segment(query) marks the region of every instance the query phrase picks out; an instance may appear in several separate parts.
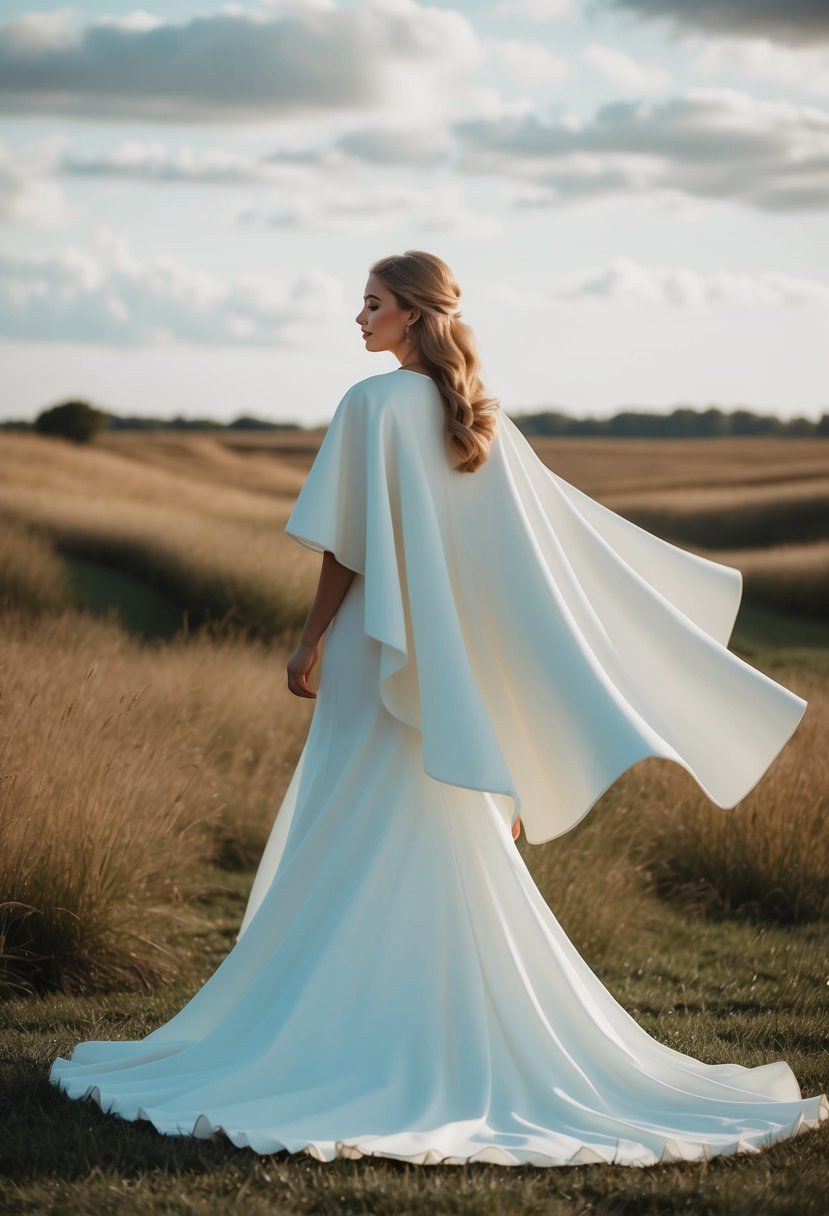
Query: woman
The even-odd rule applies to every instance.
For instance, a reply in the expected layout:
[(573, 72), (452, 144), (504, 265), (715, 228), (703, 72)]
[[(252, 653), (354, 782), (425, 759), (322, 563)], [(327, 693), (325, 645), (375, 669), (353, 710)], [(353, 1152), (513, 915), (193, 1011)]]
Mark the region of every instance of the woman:
[[(676, 760), (721, 806), (732, 806), (757, 782), (795, 729), (806, 703), (726, 650), (741, 591), (740, 573), (661, 542), (589, 499), (543, 466), (518, 430), (483, 391), (472, 337), (456, 310), (460, 291), (447, 265), (432, 255), (412, 250), (373, 265), (358, 318), (367, 350), (393, 352), (400, 366), (350, 388), (338, 406), (285, 531), (323, 555), (318, 590), (287, 672), (292, 693), (318, 699), (310, 729), (256, 876), (237, 943), (212, 977), (177, 1015), (140, 1042), (86, 1042), (53, 1065), (50, 1079), (73, 1098), (89, 1097), (123, 1119), (145, 1118), (166, 1135), (225, 1136), (260, 1153), (304, 1151), (322, 1160), (375, 1154), (423, 1164), (475, 1161), (549, 1166), (599, 1161), (638, 1165), (748, 1151), (797, 1134), (829, 1117), (826, 1095), (804, 1098), (787, 1063), (707, 1065), (655, 1041), (617, 1004), (572, 946), (542, 898), (512, 841), (522, 824), (531, 843), (552, 839), (571, 828), (624, 769), (650, 755)], [(319, 662), (319, 694), (308, 684)]]

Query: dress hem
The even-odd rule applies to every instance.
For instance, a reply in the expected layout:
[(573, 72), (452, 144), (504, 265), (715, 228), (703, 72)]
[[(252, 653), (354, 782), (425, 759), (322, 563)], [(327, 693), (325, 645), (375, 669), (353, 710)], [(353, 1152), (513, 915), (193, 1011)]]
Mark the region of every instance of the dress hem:
[[(643, 1168), (679, 1162), (708, 1161), (715, 1157), (760, 1152), (773, 1144), (794, 1138), (818, 1127), (829, 1118), (829, 1096), (820, 1094), (804, 1101), (817, 1104), (814, 1118), (799, 1113), (793, 1123), (759, 1133), (748, 1133), (714, 1147), (704, 1140), (666, 1136), (660, 1155), (633, 1139), (617, 1140), (616, 1146), (583, 1144), (569, 1156), (541, 1152), (534, 1148), (510, 1149), (497, 1143), (485, 1144), (470, 1153), (471, 1144), (457, 1146), (463, 1151), (451, 1153), (429, 1145), (413, 1153), (380, 1147), (381, 1142), (399, 1138), (401, 1133), (303, 1141), (288, 1141), (260, 1134), (255, 1136), (211, 1121), (205, 1113), (198, 1114), (191, 1127), (166, 1124), (146, 1108), (139, 1106), (134, 1116), (122, 1114), (108, 1105), (98, 1086), (88, 1086), (84, 1092), (70, 1093), (71, 1083), (49, 1080), (69, 1098), (94, 1102), (103, 1113), (130, 1122), (149, 1122), (159, 1134), (185, 1139), (216, 1140), (223, 1137), (236, 1148), (248, 1148), (260, 1156), (286, 1152), (292, 1155), (305, 1154), (327, 1165), (339, 1159), (386, 1158), (414, 1165), (441, 1165), (492, 1164), (510, 1167), (529, 1165), (541, 1168), (559, 1168), (592, 1164), (614, 1165)], [(444, 1128), (435, 1128), (431, 1134), (439, 1139)], [(407, 1132), (403, 1135), (422, 1137), (430, 1133)]]

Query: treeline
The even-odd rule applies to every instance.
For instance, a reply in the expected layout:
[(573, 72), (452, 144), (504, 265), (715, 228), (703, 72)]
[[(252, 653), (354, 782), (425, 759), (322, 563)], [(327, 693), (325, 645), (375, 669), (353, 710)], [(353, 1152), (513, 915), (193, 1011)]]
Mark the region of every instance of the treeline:
[(227, 423), (208, 418), (186, 418), (180, 415), (170, 418), (135, 416), (123, 416), (95, 409), (86, 402), (71, 401), (43, 411), (32, 421), (14, 420), (0, 422), (0, 429), (15, 431), (34, 431), (60, 435), (81, 441), (89, 440), (102, 430), (119, 431), (149, 431), (156, 430), (179, 431), (227, 431), (293, 431), (303, 429), (299, 423), (269, 421), (245, 415)]
[(302, 429), (299, 423), (269, 421), (247, 416), (242, 416), (228, 423), (219, 422), (214, 419), (189, 419), (179, 416), (169, 419), (150, 419), (141, 417), (109, 415), (109, 429), (114, 431), (129, 430), (148, 430), (155, 429), (188, 431), (189, 430), (222, 430), (261, 431), (294, 430)]
[(589, 436), (674, 438), (766, 435), (804, 437), (829, 435), (829, 412), (816, 421), (803, 417), (781, 419), (775, 415), (759, 414), (743, 408), (728, 412), (715, 407), (699, 410), (688, 407), (679, 407), (667, 414), (639, 411), (622, 411), (608, 418), (576, 417), (560, 411), (547, 410), (535, 413), (518, 414), (510, 413), (512, 419), (525, 436)]
[[(606, 418), (573, 416), (563, 411), (549, 409), (530, 413), (506, 412), (525, 436), (598, 436), (644, 438), (648, 437), (675, 438), (735, 436), (829, 437), (829, 412), (816, 421), (800, 416), (786, 419), (741, 408), (728, 412), (715, 407), (700, 410), (689, 407), (678, 407), (668, 413), (625, 410)], [(68, 401), (41, 412), (34, 421), (8, 421), (0, 423), (0, 429), (38, 432), (63, 436), (79, 442), (89, 442), (102, 430), (123, 431), (296, 431), (309, 429), (296, 422), (269, 421), (245, 415), (227, 423), (208, 418), (162, 418), (123, 416), (95, 409), (86, 401)]]

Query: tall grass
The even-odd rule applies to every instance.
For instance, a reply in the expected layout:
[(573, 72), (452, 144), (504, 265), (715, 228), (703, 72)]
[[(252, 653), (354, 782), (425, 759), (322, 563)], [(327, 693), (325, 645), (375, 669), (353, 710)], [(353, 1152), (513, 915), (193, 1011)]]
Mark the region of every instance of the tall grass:
[(647, 864), (630, 833), (626, 815), (620, 811), (618, 794), (611, 790), (573, 832), (540, 846), (529, 846), (522, 835), (519, 839), (519, 849), (535, 882), (552, 911), (580, 952), (593, 963), (622, 958), (641, 948), (642, 936), (660, 914), (654, 883)]
[(829, 620), (829, 540), (807, 544), (777, 546), (759, 550), (746, 550), (709, 553), (709, 556), (738, 568), (743, 572), (745, 595), (751, 600), (788, 613), (811, 617), (817, 620)]
[(801, 725), (760, 782), (737, 807), (725, 811), (706, 799), (687, 773), (666, 761), (650, 761), (625, 777), (610, 796), (637, 813), (628, 816), (636, 852), (646, 864), (660, 894), (702, 915), (736, 913), (786, 924), (829, 918), (829, 755), (825, 746), (829, 731), (829, 680), (799, 666), (775, 670), (774, 676), (810, 702)]
[(228, 854), (228, 838), (245, 861), (260, 850), (287, 784), (306, 727), (307, 705), (289, 705), (281, 649), (192, 637), (165, 648), (140, 647), (113, 624), (72, 613), (37, 619), (11, 612), (3, 618), (0, 802), (0, 989), (57, 987), (68, 990), (158, 980), (177, 964), (168, 941), (205, 862)]
[[(58, 550), (134, 576), (165, 597), (195, 627), (207, 621), (271, 638), (301, 625), (319, 560), (283, 533), (298, 475), (280, 468), (270, 476), (272, 493), (213, 483), (203, 468), (197, 476), (183, 460), (181, 473), (141, 465), (117, 453), (77, 451), (76, 446), (29, 436), (10, 436), (0, 448), (0, 521), (4, 528), (26, 526), (54, 543)], [(244, 456), (231, 457), (245, 465)]]
[(744, 548), (756, 549), (792, 542), (820, 541), (829, 538), (829, 479), (806, 479), (772, 485), (737, 487), (725, 485), (713, 488), (673, 490), (614, 498), (613, 506), (641, 526), (666, 538), (716, 550)]
[(23, 609), (35, 614), (60, 611), (72, 606), (71, 588), (65, 567), (48, 539), (26, 524), (7, 521), (0, 529), (0, 611)]
[(654, 895), (699, 918), (732, 914), (784, 924), (829, 920), (829, 754), (824, 743), (829, 736), (829, 677), (802, 667), (780, 666), (773, 675), (810, 702), (800, 727), (752, 792), (736, 807), (726, 811), (709, 801), (686, 771), (669, 761), (651, 759), (624, 773), (573, 832), (539, 847), (522, 846), (522, 852), (537, 884), (557, 916), (591, 957), (600, 958), (620, 949), (655, 912)]
[(686, 493), (713, 488), (719, 491), (755, 487), (771, 492), (790, 484), (829, 478), (829, 439), (781, 439), (766, 437), (664, 440), (660, 439), (532, 438), (531, 444), (548, 467), (587, 492), (613, 505), (613, 499), (664, 493), (680, 501)]

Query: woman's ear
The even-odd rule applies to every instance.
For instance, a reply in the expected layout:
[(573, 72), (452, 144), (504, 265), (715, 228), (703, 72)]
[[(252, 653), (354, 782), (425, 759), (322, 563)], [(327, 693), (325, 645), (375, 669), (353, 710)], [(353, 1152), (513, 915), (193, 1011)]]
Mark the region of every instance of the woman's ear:
[(419, 308), (413, 308), (410, 312), (408, 323), (412, 324), (418, 320), (419, 320), (421, 314)]

